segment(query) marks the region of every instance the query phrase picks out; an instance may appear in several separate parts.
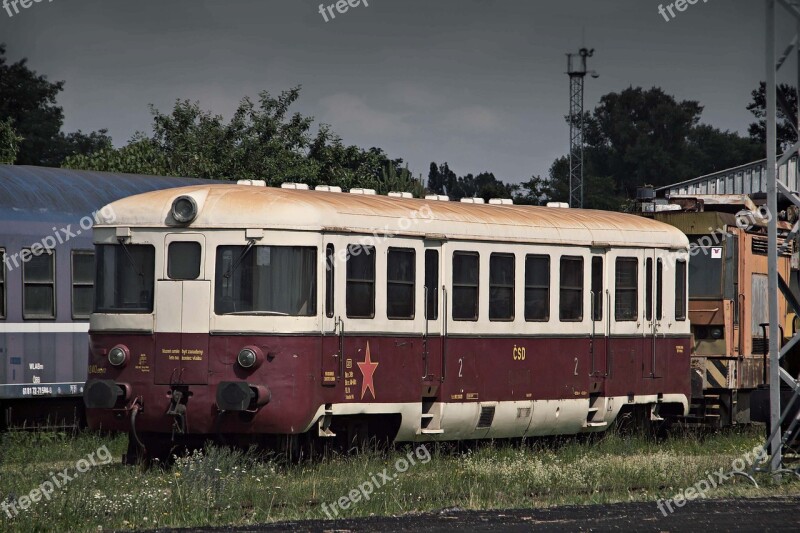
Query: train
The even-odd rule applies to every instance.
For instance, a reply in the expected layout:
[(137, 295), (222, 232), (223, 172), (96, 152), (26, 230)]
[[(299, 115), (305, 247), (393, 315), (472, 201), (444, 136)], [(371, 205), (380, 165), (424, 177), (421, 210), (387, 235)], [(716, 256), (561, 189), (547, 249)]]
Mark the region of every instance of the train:
[(0, 165), (0, 361), (0, 429), (11, 427), (79, 427), (84, 417), (82, 395), (87, 373), (89, 317), (93, 310), (94, 252), (91, 230), (97, 222), (113, 220), (113, 213), (103, 207), (120, 198), (157, 189), (194, 184), (200, 180), (83, 171), (27, 166)]
[(304, 442), (359, 442), (372, 437), (400, 443), (523, 437), (603, 432), (621, 417), (652, 424), (688, 415), (692, 398), (691, 366), (693, 349), (689, 296), (690, 240), (677, 227), (632, 214), (516, 205), (507, 200), (466, 199), (456, 203), (436, 194), (418, 200), (403, 192), (383, 196), (364, 189), (342, 190), (288, 183), (277, 189), (249, 181), (148, 192), (111, 203), (116, 221), (94, 226), (97, 263), (95, 311), (91, 316), (88, 377), (83, 394), (89, 428), (130, 434), (127, 460), (167, 453), (173, 444), (195, 441), (254, 442), (294, 449)]
[[(689, 275), (689, 315), (693, 340), (692, 353), (693, 400), (688, 421), (710, 427), (723, 427), (754, 422), (753, 393), (768, 384), (768, 248), (767, 227), (770, 215), (766, 209), (764, 194), (673, 194), (649, 212), (654, 219), (674, 226), (687, 235), (691, 244)], [(776, 215), (779, 240), (778, 271), (783, 293), (778, 299), (782, 345), (787, 343), (798, 327), (796, 312), (798, 297), (798, 249), (789, 234), (798, 218), (798, 210), (785, 201)], [(795, 377), (800, 371), (800, 350), (791, 350), (782, 365)]]

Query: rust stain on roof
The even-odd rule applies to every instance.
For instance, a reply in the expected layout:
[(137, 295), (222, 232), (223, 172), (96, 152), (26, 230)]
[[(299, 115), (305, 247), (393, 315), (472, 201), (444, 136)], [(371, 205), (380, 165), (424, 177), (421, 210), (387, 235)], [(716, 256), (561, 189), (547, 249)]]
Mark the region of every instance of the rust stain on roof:
[[(628, 245), (645, 245), (677, 248), (689, 246), (686, 237), (673, 227), (647, 218), (614, 212), (515, 205), (488, 205), (396, 198), (385, 196), (312, 191), (220, 184), (211, 184), (151, 192), (127, 198), (111, 204), (117, 216), (116, 225), (158, 227), (169, 223), (169, 213), (173, 200), (181, 195), (190, 195), (198, 202), (199, 215), (190, 228), (236, 228), (255, 227), (283, 229), (321, 230), (326, 227), (345, 227), (359, 232), (385, 228), (411, 234), (439, 233), (455, 238), (505, 239), (527, 241), (552, 241), (577, 244), (600, 242)], [(404, 220), (419, 220), (408, 228), (397, 224)]]

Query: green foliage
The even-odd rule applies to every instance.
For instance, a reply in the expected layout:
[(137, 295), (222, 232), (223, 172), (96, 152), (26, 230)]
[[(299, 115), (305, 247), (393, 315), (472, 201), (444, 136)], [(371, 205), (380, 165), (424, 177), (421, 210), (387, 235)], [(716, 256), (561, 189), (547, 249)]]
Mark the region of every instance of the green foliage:
[(449, 167), (448, 162), (438, 166), (435, 162), (430, 165), (428, 180), (428, 190), (435, 194), (445, 194), (453, 200), (457, 201), (463, 198), (482, 198), (487, 201), (493, 198), (511, 198), (515, 187), (504, 183), (496, 178), (492, 172), (483, 172), (477, 175), (469, 174), (459, 177)]
[(19, 149), (19, 144), (23, 139), (17, 135), (13, 127), (10, 119), (0, 120), (0, 164), (13, 164), (17, 157)]
[(0, 43), (0, 121), (8, 121), (19, 136), (18, 151), (15, 161), (18, 164), (52, 166), (59, 166), (67, 156), (78, 154), (85, 154), (112, 145), (106, 130), (85, 134), (80, 131), (68, 134), (61, 133), (64, 118), (63, 111), (56, 103), (57, 96), (64, 88), (64, 81), (52, 82), (28, 68), (26, 59), (9, 64), (5, 56), (6, 46)]
[(69, 168), (204, 178), (221, 180), (260, 179), (274, 187), (288, 181), (317, 185), (338, 185), (345, 189), (357, 187), (372, 188), (385, 192), (394, 186), (404, 190), (419, 189), (409, 171), (403, 168), (401, 159), (391, 159), (379, 148), (364, 150), (355, 146), (348, 146), (324, 124), (313, 134), (313, 119), (290, 110), (300, 96), (300, 87), (295, 87), (276, 96), (261, 92), (256, 103), (245, 96), (230, 121), (202, 109), (198, 102), (178, 101), (168, 115), (151, 107), (153, 118), (153, 135), (137, 134), (128, 145), (118, 149), (105, 147), (87, 156), (79, 155), (68, 158), (63, 165)]
[[(776, 91), (778, 99), (777, 114), (777, 143), (778, 153), (784, 153), (799, 139), (792, 124), (797, 124), (798, 110), (797, 89), (787, 84), (779, 84)], [(752, 99), (746, 108), (753, 114), (757, 121), (749, 126), (748, 131), (752, 140), (759, 144), (766, 145), (766, 82), (761, 82), (758, 89), (752, 91)], [(759, 159), (764, 157), (763, 151)]]

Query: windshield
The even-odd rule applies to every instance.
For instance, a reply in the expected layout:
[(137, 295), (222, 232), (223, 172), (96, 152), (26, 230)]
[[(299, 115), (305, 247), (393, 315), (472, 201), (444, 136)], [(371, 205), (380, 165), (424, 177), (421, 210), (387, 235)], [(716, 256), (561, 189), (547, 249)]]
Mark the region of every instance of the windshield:
[(152, 313), (155, 263), (155, 251), (153, 246), (147, 245), (98, 245), (96, 257), (96, 299), (95, 312), (100, 313)]
[(215, 312), (219, 315), (239, 314), (277, 316), (315, 316), (317, 312), (317, 250), (313, 247), (249, 246), (221, 246), (217, 248), (215, 283)]

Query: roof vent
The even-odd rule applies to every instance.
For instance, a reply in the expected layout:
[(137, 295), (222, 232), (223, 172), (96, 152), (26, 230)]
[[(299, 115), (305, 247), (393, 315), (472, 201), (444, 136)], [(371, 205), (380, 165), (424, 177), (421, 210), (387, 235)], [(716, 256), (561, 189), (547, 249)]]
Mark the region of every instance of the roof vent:
[(435, 201), (443, 201), (445, 202), (450, 201), (449, 197), (446, 195), (426, 195), (424, 200)]
[(501, 199), (495, 198), (489, 200), (489, 204), (494, 205), (513, 205), (513, 200), (509, 199)]
[(350, 194), (367, 195), (376, 195), (376, 191), (374, 189), (356, 188), (352, 188), (349, 192)]
[(266, 187), (266, 181), (262, 180), (242, 179), (237, 181), (237, 185), (255, 186), (260, 187)]
[(569, 204), (565, 202), (548, 202), (545, 207), (552, 208), (560, 208), (567, 209), (569, 208)]
[(474, 204), (485, 204), (485, 200), (482, 198), (463, 198), (459, 201), (461, 201), (461, 203)]
[(309, 190), (309, 186), (308, 184), (300, 183), (286, 182), (281, 184), (281, 188), (283, 189), (304, 190)]
[(341, 193), (342, 191), (341, 187), (337, 186), (323, 185), (319, 185), (315, 187), (314, 191), (328, 192)]
[(388, 195), (389, 197), (398, 198), (411, 199), (413, 198), (413, 194), (409, 192), (389, 192)]

